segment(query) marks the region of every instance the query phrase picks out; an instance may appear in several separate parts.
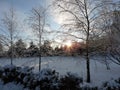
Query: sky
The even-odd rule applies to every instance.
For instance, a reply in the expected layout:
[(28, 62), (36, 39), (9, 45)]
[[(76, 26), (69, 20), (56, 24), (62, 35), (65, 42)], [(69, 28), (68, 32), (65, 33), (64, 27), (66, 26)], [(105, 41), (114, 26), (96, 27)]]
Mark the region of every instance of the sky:
[(22, 12), (25, 12), (31, 9), (31, 8), (36, 6), (39, 5), (45, 6), (46, 4), (46, 0), (0, 0), (1, 10), (5, 10), (9, 8), (11, 5), (12, 3), (14, 7), (18, 10)]
[[(13, 7), (14, 8), (17, 15), (17, 18), (21, 25), (20, 28), (21, 26), (20, 30), (21, 28), (20, 32), (22, 33), (19, 33), (22, 38), (23, 36), (25, 40), (29, 40), (30, 39), (31, 41), (31, 36), (33, 40), (34, 39), (36, 38), (32, 31), (30, 27), (27, 23), (28, 22), (24, 22), (27, 20), (31, 13), (32, 8), (35, 8), (41, 6), (45, 8), (49, 6), (52, 0), (0, 0), (0, 19), (2, 19), (3, 15), (4, 12), (8, 12), (12, 5)], [(49, 14), (47, 20), (48, 18), (48, 22), (46, 22), (50, 25), (49, 29), (47, 26), (47, 29), (51, 30), (55, 30), (59, 28), (60, 26), (52, 16), (53, 15)], [(49, 38), (53, 38), (52, 36)], [(0, 33), (2, 33), (1, 31)], [(24, 31), (24, 35), (23, 33)]]
[[(45, 3), (42, 1), (46, 1), (44, 0), (34, 0), (36, 1), (32, 0), (0, 0), (0, 18), (1, 16), (0, 20), (3, 16), (3, 13), (6, 12), (8, 12), (12, 5), (13, 7), (14, 8), (16, 13), (17, 13), (17, 17), (18, 21), (22, 22), (20, 23), (23, 24), (24, 24), (24, 20), (28, 18), (26, 17), (29, 16), (30, 10), (34, 7), (40, 4), (42, 5)], [(30, 29), (28, 25), (27, 27), (27, 23), (24, 27), (25, 31), (24, 29), (25, 35), (22, 36), (26, 36), (25, 38), (29, 37), (28, 36), (32, 36), (32, 34), (31, 30), (28, 29)], [(21, 28), (22, 30), (20, 31), (23, 31), (23, 28)]]
[[(7, 12), (13, 4), (13, 9), (14, 7), (17, 14), (18, 20), (20, 22), (21, 26), (20, 30), (21, 32), (22, 33), (18, 33), (23, 37), (24, 37), (25, 40), (28, 40), (32, 38), (32, 39), (36, 39), (35, 34), (34, 35), (30, 27), (26, 22), (26, 21), (31, 13), (32, 8), (41, 6), (45, 8), (49, 6), (53, 0), (0, 0), (0, 18), (1, 20), (3, 16), (3, 12)], [(50, 12), (48, 8), (49, 13), (48, 11), (48, 18), (47, 16), (48, 22), (46, 22), (50, 25), (49, 29), (47, 26), (47, 29), (52, 30), (57, 30), (61, 27), (59, 26), (65, 22), (65, 20), (66, 16), (67, 18), (71, 17), (67, 15), (62, 13), (62, 15), (59, 13), (56, 14), (56, 13), (52, 11), (52, 14), (51, 11)], [(55, 35), (51, 35), (51, 37), (49, 34), (49, 37), (47, 37), (53, 39)], [(113, 1), (117, 1), (119, 0), (115, 0)], [(54, 8), (54, 6), (51, 7)], [(51, 10), (53, 10), (52, 8)]]

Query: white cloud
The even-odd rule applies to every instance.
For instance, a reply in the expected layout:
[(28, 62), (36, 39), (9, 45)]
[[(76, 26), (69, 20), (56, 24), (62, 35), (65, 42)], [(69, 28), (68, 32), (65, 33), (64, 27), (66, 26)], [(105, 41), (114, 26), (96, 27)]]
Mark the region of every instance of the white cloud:
[(49, 10), (49, 12), (52, 17), (53, 21), (60, 25), (64, 24), (68, 22), (67, 19), (71, 18), (72, 16), (71, 15), (67, 13), (61, 12), (59, 12), (63, 10), (62, 9), (56, 5), (54, 4), (53, 3), (54, 0), (48, 0), (49, 5), (52, 5)]

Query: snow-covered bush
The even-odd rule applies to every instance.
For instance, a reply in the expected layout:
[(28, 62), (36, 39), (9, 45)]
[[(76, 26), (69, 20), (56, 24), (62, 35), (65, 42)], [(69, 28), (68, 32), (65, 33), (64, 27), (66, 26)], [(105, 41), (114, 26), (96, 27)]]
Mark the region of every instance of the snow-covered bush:
[(120, 82), (119, 81), (120, 79), (116, 80), (115, 80), (111, 79), (113, 80), (108, 81), (102, 84), (104, 85), (102, 86), (104, 90), (120, 90)]
[(73, 74), (69, 72), (68, 74), (67, 72), (67, 75), (61, 77), (60, 80), (60, 90), (78, 90), (79, 88), (80, 83), (83, 83), (83, 79), (77, 75), (75, 74)]
[(31, 90), (35, 90), (37, 88), (44, 90), (56, 90), (58, 89), (59, 75), (55, 70), (48, 69), (44, 69), (42, 70), (38, 73), (33, 73), (33, 68), (27, 67), (21, 68), (23, 67), (17, 67), (13, 65), (8, 65), (4, 67), (1, 67), (0, 70), (0, 78), (4, 83), (5, 84), (10, 82), (14, 82), (14, 83), (23, 85), (25, 88), (29, 88)]
[(20, 73), (18, 77), (19, 79), (19, 81), (17, 83), (23, 84), (25, 87), (30, 87), (32, 85), (30, 84), (34, 82), (32, 82), (34, 79), (34, 75), (32, 66), (31, 68), (29, 67), (23, 67), (25, 68), (21, 68), (19, 71), (19, 73)]
[(1, 80), (5, 83), (16, 81), (17, 81), (18, 77), (19, 74), (21, 74), (17, 71), (21, 68), (19, 67), (17, 67), (13, 65), (8, 65), (0, 69), (0, 76)]
[(70, 72), (65, 75), (61, 76), (54, 70), (49, 69), (45, 68), (47, 69), (42, 69), (39, 73), (35, 73), (33, 72), (33, 68), (27, 67), (19, 67), (12, 65), (6, 65), (8, 66), (0, 67), (0, 80), (4, 83), (2, 84), (7, 84), (13, 82), (14, 84), (21, 85), (25, 88), (27, 88), (29, 90), (120, 90), (120, 78), (119, 78), (115, 80), (108, 81), (104, 83), (103, 84), (101, 87), (99, 87), (83, 82), (83, 78), (80, 77), (76, 74), (70, 73)]
[(8, 65), (4, 67), (1, 67), (0, 70), (0, 78), (4, 83), (5, 84), (10, 82), (14, 82), (14, 83), (23, 85), (25, 88), (29, 88), (31, 90), (35, 90), (35, 88), (38, 88), (42, 90), (63, 90), (68, 88), (70, 89), (74, 89), (79, 88), (79, 83), (82, 83), (83, 82), (82, 78), (78, 77), (76, 74), (66, 73), (68, 74), (60, 78), (58, 73), (54, 70), (48, 69), (43, 69), (38, 73), (33, 73), (33, 68), (26, 67), (22, 68), (23, 67), (17, 67), (13, 65)]
[(115, 79), (116, 82), (120, 84), (120, 76), (116, 81)]
[(58, 80), (59, 82), (58, 77), (59, 77), (57, 72), (54, 70), (48, 69), (44, 69), (42, 70), (38, 73), (33, 75), (31, 78), (26, 76), (27, 79), (24, 81), (28, 81), (26, 83), (28, 84), (26, 86), (29, 88), (31, 89), (29, 90), (33, 89), (31, 90), (35, 90), (35, 88), (39, 88), (41, 90), (57, 90), (58, 88)]
[(39, 78), (35, 78), (38, 79), (40, 83), (39, 82), (41, 90), (57, 90), (58, 89), (59, 81), (59, 74), (54, 70), (48, 69), (44, 69), (40, 71), (42, 72), (39, 73)]
[(3, 67), (1, 67), (0, 72), (0, 77), (1, 79), (4, 83), (5, 84), (9, 82), (13, 82), (23, 84), (25, 84), (25, 82), (29, 83), (27, 82), (28, 80), (25, 81), (26, 77), (27, 79), (31, 79), (33, 77), (29, 77), (33, 75), (33, 71), (32, 73), (33, 68), (25, 67), (24, 68), (13, 66), (15, 65), (7, 65)]

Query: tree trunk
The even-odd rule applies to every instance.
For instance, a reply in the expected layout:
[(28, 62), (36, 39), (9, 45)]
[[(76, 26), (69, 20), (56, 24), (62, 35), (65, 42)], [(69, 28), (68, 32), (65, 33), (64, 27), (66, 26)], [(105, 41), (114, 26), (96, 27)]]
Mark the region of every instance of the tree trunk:
[(90, 77), (90, 64), (89, 51), (89, 46), (88, 42), (89, 44), (88, 38), (89, 34), (87, 35), (86, 44), (86, 62), (87, 74), (87, 81), (89, 84), (91, 80)]
[(87, 74), (87, 82), (90, 82), (90, 61), (88, 53), (87, 52), (86, 58), (86, 62)]
[(39, 43), (39, 72), (41, 69), (41, 36), (40, 34)]
[(88, 12), (87, 6), (87, 2), (88, 1), (84, 0), (85, 7), (85, 11), (86, 17), (85, 15), (87, 23), (87, 26), (86, 35), (87, 33), (86, 38), (86, 61), (87, 75), (87, 81), (89, 84), (91, 80), (90, 77), (90, 65), (89, 52), (89, 40), (90, 28), (90, 24)]
[(10, 55), (11, 61), (11, 65), (13, 65), (13, 42), (11, 40), (11, 57)]
[(41, 69), (41, 26), (40, 19), (40, 17), (41, 19), (40, 14), (38, 14), (39, 18), (39, 72)]
[[(13, 26), (11, 21), (11, 30), (10, 34), (11, 40), (11, 65), (13, 65)], [(13, 19), (13, 16), (12, 17)]]

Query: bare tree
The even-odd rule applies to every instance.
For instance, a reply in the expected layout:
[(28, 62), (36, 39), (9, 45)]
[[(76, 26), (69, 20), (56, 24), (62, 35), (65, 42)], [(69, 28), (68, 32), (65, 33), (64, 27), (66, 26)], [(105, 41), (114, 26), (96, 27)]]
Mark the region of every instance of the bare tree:
[(101, 15), (102, 13), (101, 20), (99, 22), (100, 26), (99, 24), (101, 30), (102, 30), (104, 34), (103, 33), (102, 37), (99, 38), (102, 38), (102, 43), (100, 42), (97, 43), (101, 43), (102, 47), (101, 45), (102, 49), (102, 57), (104, 57), (104, 62), (108, 71), (109, 69), (110, 71), (109, 60), (107, 57), (107, 50), (109, 46), (108, 47), (109, 43), (108, 39), (109, 37), (105, 35), (107, 31), (108, 32), (110, 29), (110, 27), (106, 27), (106, 26), (110, 26), (111, 24), (111, 22), (110, 17), (111, 17), (110, 13), (112, 9), (112, 7), (113, 1), (111, 0), (101, 0), (101, 3), (103, 3), (103, 5), (99, 11)]
[(37, 36), (38, 37), (39, 51), (39, 72), (41, 69), (41, 49), (42, 35), (43, 34), (45, 27), (45, 9), (41, 7), (39, 8), (33, 8), (32, 10), (32, 14), (30, 18), (31, 22), (32, 23), (30, 23), (33, 30)]
[(119, 65), (120, 65), (120, 39), (119, 41), (120, 35), (120, 23), (119, 25), (120, 21), (120, 16), (119, 18), (120, 14), (120, 11), (118, 10), (113, 10), (115, 11), (111, 12), (112, 14), (112, 18), (111, 16), (112, 21), (112, 25), (110, 26), (111, 28), (110, 36), (111, 35), (109, 39), (110, 39), (111, 43), (110, 41), (110, 49), (109, 47), (110, 51), (110, 55), (109, 58), (115, 63)]
[(4, 45), (10, 46), (8, 47), (11, 48), (11, 52), (10, 56), (11, 60), (11, 66), (13, 63), (13, 45), (16, 35), (17, 23), (16, 18), (16, 14), (14, 9), (12, 8), (14, 7), (11, 7), (8, 12), (5, 12), (2, 20), (3, 26), (1, 25), (2, 26), (1, 29), (2, 34), (1, 35), (1, 42), (5, 44)]
[[(105, 49), (104, 52), (105, 53), (106, 53), (105, 57), (109, 58), (107, 59), (113, 61), (115, 63), (120, 65), (120, 52), (119, 54), (120, 49), (119, 44), (120, 46), (120, 39), (119, 41), (120, 35), (120, 27), (119, 22), (120, 24), (120, 17), (119, 19), (120, 13), (120, 2), (113, 2), (111, 1), (113, 0), (109, 0), (112, 2), (110, 5), (106, 5), (106, 3), (104, 3), (104, 7), (102, 8), (101, 13), (107, 13), (102, 16), (103, 17), (102, 20), (103, 20), (101, 26), (103, 27), (100, 29), (104, 29), (105, 33), (104, 37), (105, 35), (105, 37), (103, 41), (103, 45)], [(101, 0), (104, 1), (106, 0)]]
[[(98, 36), (98, 37), (102, 34), (100, 30), (98, 28), (99, 24), (96, 21), (100, 20), (102, 15), (103, 15), (103, 13), (99, 13), (99, 11), (104, 4), (97, 0), (55, 0), (54, 3), (54, 4), (58, 6), (59, 12), (63, 14), (64, 13), (66, 13), (69, 18), (66, 19), (70, 22), (65, 23), (61, 26), (65, 29), (63, 30), (67, 30), (67, 31), (63, 33), (66, 33), (68, 35), (75, 37), (75, 38), (84, 40), (86, 44), (86, 56), (85, 54), (86, 60), (87, 76), (87, 82), (90, 82), (91, 81), (90, 76), (90, 49), (89, 51), (90, 46), (89, 41), (91, 38), (91, 37)], [(84, 37), (81, 37), (82, 36)]]

